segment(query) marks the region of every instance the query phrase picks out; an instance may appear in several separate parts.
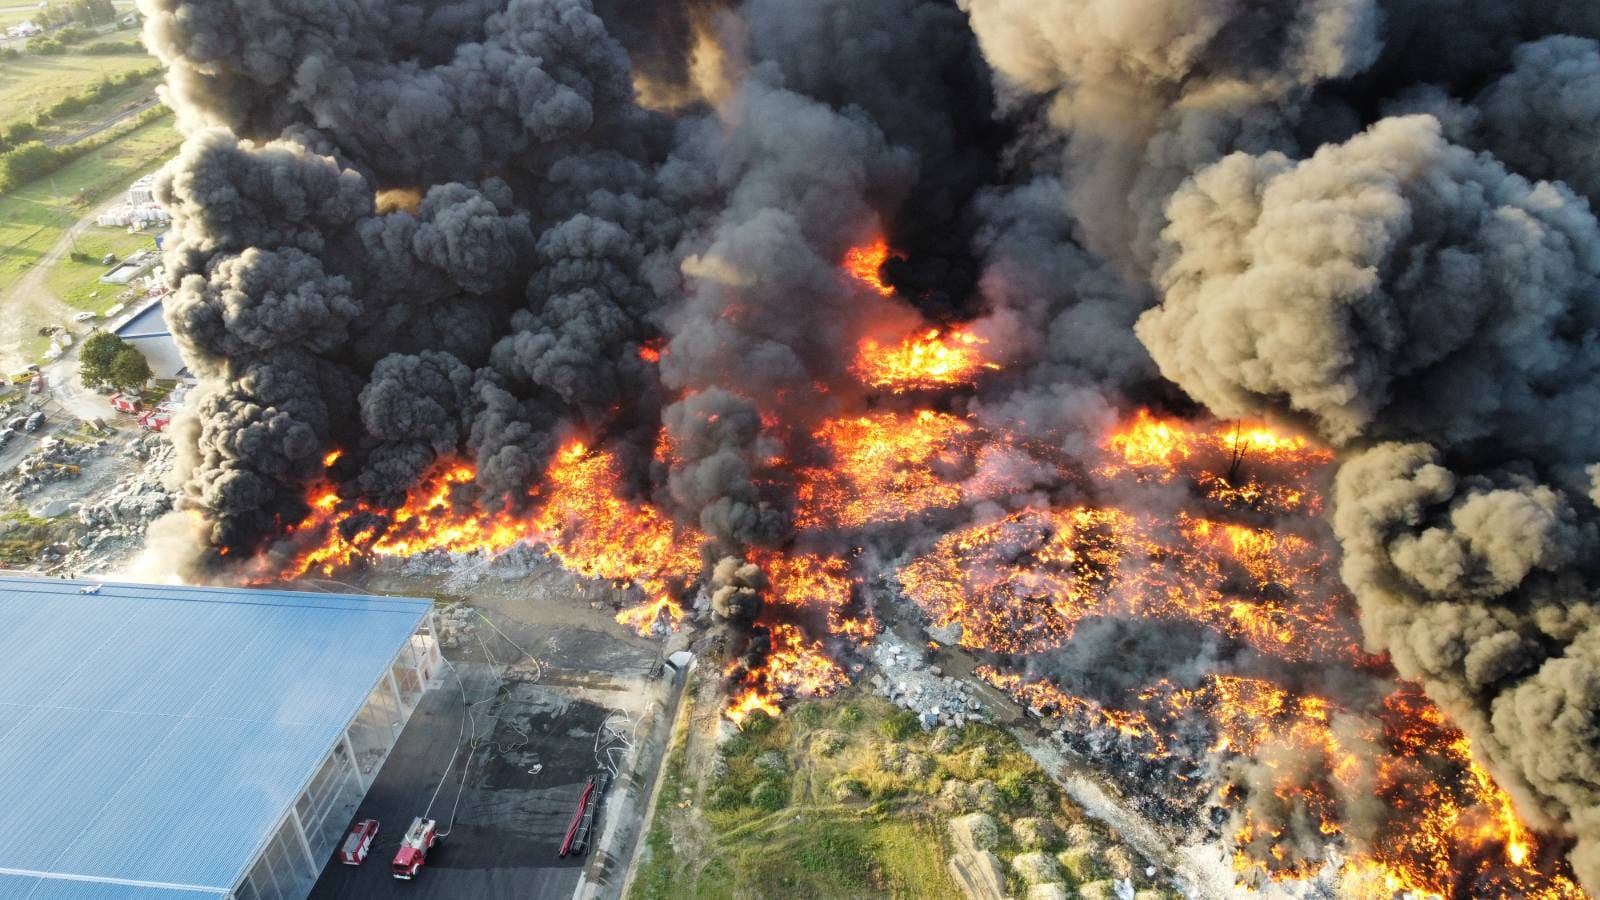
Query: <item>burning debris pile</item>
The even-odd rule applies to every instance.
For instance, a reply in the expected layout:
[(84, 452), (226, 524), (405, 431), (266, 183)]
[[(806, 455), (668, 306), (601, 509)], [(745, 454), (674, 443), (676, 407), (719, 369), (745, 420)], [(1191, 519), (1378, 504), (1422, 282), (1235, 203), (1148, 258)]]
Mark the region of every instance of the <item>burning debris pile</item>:
[(1300, 878), (1339, 857), (1350, 891), (1561, 897), (1600, 886), (1600, 705), (1592, 608), (1600, 580), (1596, 388), (1600, 381), (1600, 226), (1592, 212), (1600, 17), (1590, 3), (1412, 0), (1258, 3), (945, 0), (626, 4), (605, 0), (468, 0), (398, 3), (138, 0), (187, 143), (159, 183), (175, 229), (166, 251), (169, 324), (203, 387), (178, 435), (182, 488), (173, 522), (194, 533), (186, 575), (262, 582), (432, 553), (492, 554), (534, 543), (575, 573), (635, 592), (624, 621), (643, 631), (674, 627), (703, 593), (729, 641), (730, 717), (836, 688), (879, 631), (876, 604), (908, 602), (1094, 755), (1129, 761), (1154, 813), (1221, 829), (1251, 877)]

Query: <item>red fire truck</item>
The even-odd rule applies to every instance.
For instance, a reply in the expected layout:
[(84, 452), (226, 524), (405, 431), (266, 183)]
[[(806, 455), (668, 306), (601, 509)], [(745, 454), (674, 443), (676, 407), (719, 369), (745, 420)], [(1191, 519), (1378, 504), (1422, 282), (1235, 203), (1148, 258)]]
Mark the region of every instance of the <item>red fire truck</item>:
[(339, 853), (341, 862), (348, 865), (360, 865), (366, 857), (378, 831), (379, 823), (377, 819), (366, 819), (356, 823), (341, 846)]
[(140, 412), (140, 398), (134, 395), (118, 393), (111, 396), (110, 405), (119, 412), (134, 414)]
[(392, 874), (395, 879), (411, 880), (424, 865), (428, 852), (439, 839), (435, 820), (417, 817), (412, 822), (392, 863)]

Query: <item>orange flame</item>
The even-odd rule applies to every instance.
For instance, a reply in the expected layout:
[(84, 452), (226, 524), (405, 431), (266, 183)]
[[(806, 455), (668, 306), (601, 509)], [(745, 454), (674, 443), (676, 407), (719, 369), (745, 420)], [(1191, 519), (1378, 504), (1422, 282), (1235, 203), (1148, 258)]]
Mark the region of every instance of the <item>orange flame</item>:
[(867, 244), (849, 249), (844, 260), (844, 266), (848, 274), (857, 281), (884, 297), (893, 296), (894, 289), (881, 279), (881, 268), (891, 255), (887, 240), (880, 237)]
[(1000, 369), (999, 365), (985, 360), (981, 352), (987, 340), (967, 330), (954, 328), (948, 330), (930, 329), (908, 337), (896, 345), (885, 346), (870, 338), (862, 341), (851, 371), (864, 383), (872, 387), (899, 393), (915, 390), (937, 389), (973, 384), (982, 371)]
[(832, 458), (831, 466), (802, 469), (796, 492), (798, 503), (796, 522), (802, 528), (853, 528), (904, 520), (923, 510), (955, 507), (961, 500), (960, 487), (938, 474), (939, 467), (957, 465), (963, 456), (957, 444), (975, 431), (967, 421), (945, 413), (922, 410), (910, 415), (891, 413), (831, 420), (813, 436)]
[(736, 678), (738, 692), (723, 713), (734, 722), (741, 725), (749, 714), (758, 709), (777, 716), (781, 698), (828, 696), (849, 682), (844, 672), (825, 652), (820, 642), (807, 640), (798, 627), (789, 623), (778, 623), (768, 627), (771, 647), (759, 667), (740, 673), (735, 668), (727, 674)]

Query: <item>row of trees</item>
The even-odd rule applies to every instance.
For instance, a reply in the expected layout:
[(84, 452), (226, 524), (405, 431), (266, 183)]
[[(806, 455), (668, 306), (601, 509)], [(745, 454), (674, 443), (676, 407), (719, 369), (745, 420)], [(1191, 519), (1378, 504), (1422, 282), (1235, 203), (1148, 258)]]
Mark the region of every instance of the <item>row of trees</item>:
[(86, 340), (80, 351), (80, 375), (86, 384), (110, 384), (120, 389), (129, 390), (141, 387), (151, 378), (152, 372), (143, 353), (117, 335), (109, 332), (97, 332)]
[(47, 28), (71, 22), (87, 25), (99, 25), (111, 23), (117, 19), (117, 11), (112, 0), (56, 0), (45, 5), (33, 21)]

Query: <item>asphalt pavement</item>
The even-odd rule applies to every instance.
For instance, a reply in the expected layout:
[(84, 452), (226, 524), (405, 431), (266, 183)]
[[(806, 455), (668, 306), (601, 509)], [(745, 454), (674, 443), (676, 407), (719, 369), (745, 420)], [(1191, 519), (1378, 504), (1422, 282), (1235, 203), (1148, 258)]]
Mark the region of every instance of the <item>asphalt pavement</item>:
[(447, 834), (429, 854), (427, 863), (414, 881), (395, 880), (388, 867), (412, 818), (423, 813), (459, 741), (463, 707), (461, 691), (447, 669), (443, 684), (426, 694), (352, 821), (378, 818), (381, 830), (364, 865), (352, 868), (331, 857), (310, 896), (316, 900), (361, 900), (398, 897), (435, 900), (566, 900), (574, 895), (585, 860), (557, 855), (587, 777), (599, 770), (594, 755), (594, 736), (607, 711), (600, 706), (568, 698), (523, 674), (511, 674), (498, 692), (496, 670), (484, 664), (458, 661), (469, 699), (474, 701), (481, 739), (457, 801), (456, 796), (467, 749), (462, 750), (433, 803), (432, 817)]

